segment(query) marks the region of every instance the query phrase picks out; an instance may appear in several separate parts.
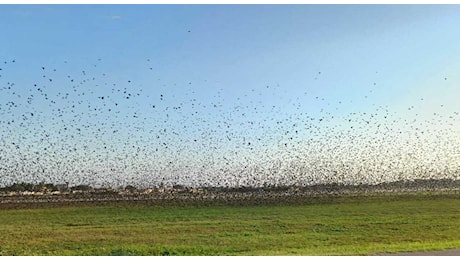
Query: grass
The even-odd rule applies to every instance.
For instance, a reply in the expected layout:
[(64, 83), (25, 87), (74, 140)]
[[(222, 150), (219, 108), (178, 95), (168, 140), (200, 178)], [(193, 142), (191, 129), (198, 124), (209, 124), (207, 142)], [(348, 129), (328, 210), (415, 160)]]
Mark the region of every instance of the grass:
[(355, 200), (307, 205), (286, 205), (239, 207), (212, 206), (208, 207), (157, 207), (142, 205), (125, 206), (115, 205), (26, 209), (0, 210), (0, 255), (368, 255), (404, 251), (414, 251), (437, 250), (460, 247), (460, 199), (435, 197), (429, 199), (412, 197), (395, 200)]

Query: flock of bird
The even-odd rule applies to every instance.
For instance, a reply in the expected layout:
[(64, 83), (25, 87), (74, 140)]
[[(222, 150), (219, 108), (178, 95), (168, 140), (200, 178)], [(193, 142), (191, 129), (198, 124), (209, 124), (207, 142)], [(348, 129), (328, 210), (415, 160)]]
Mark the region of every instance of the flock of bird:
[[(104, 59), (97, 59), (84, 68), (65, 60), (53, 64), (28, 68), (21, 60), (12, 59), (0, 62), (0, 185), (8, 185), (16, 182), (88, 184), (94, 187), (110, 187), (130, 185), (145, 187), (168, 185), (235, 187), (245, 186), (258, 187), (266, 185), (304, 185), (335, 183), (350, 184), (373, 184), (391, 181), (436, 178), (460, 179), (460, 122), (459, 111), (448, 111), (443, 114), (434, 114), (429, 118), (415, 114), (411, 117), (404, 116), (385, 105), (373, 105), (373, 110), (346, 112), (342, 111), (342, 101), (335, 102), (324, 96), (308, 94), (283, 101), (282, 88), (278, 84), (266, 85), (249, 89), (241, 98), (231, 99), (226, 97), (222, 88), (207, 93), (208, 98), (200, 92), (199, 83), (188, 82), (172, 91), (169, 85), (152, 76), (152, 87), (147, 87), (126, 75), (112, 75), (104, 70)], [(145, 66), (143, 73), (150, 75), (154, 72), (151, 59), (138, 61)], [(305, 102), (315, 103), (318, 111), (313, 113), (304, 106)], [(21, 78), (21, 71), (28, 69), (37, 77)], [(319, 81), (325, 75), (319, 72), (311, 77)], [(366, 99), (373, 94), (371, 90), (361, 96)], [(278, 98), (282, 100), (275, 104), (269, 102)], [(378, 83), (372, 83), (370, 89), (378, 87)]]

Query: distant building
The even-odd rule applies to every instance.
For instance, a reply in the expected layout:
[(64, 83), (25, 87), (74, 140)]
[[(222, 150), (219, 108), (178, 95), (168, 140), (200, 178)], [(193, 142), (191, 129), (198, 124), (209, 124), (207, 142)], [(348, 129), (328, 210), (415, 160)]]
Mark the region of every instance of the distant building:
[(154, 189), (148, 188), (144, 190), (143, 193), (144, 194), (150, 194), (154, 191), (152, 190)]

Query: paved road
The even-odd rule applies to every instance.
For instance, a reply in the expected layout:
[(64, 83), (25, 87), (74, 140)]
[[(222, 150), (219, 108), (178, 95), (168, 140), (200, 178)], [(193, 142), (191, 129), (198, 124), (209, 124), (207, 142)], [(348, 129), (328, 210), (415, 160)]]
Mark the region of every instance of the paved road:
[(458, 249), (454, 249), (438, 251), (417, 252), (408, 252), (393, 254), (388, 254), (388, 256), (460, 256), (460, 248)]

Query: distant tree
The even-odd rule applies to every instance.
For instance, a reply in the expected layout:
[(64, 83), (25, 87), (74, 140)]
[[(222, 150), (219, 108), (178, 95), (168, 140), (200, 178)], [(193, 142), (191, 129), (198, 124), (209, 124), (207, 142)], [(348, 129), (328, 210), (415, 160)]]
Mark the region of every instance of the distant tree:
[(45, 183), (44, 187), (49, 190), (52, 191), (59, 191), (58, 187), (54, 184), (50, 183), (46, 184)]
[(26, 186), (25, 188), (24, 183), (14, 183), (14, 184), (10, 186), (10, 190), (12, 191), (19, 192), (26, 191)]
[(185, 186), (178, 184), (174, 184), (173, 187), (173, 189), (184, 189), (185, 187)]
[(138, 189), (134, 186), (132, 185), (128, 185), (125, 187), (125, 191), (126, 190), (130, 192), (133, 192), (137, 190)]
[(31, 183), (26, 183), (24, 182), (20, 184), (24, 187), (25, 191), (34, 191), (35, 185)]
[(78, 186), (74, 186), (70, 188), (73, 191), (87, 191), (92, 190), (92, 187), (88, 185), (76, 185)]

